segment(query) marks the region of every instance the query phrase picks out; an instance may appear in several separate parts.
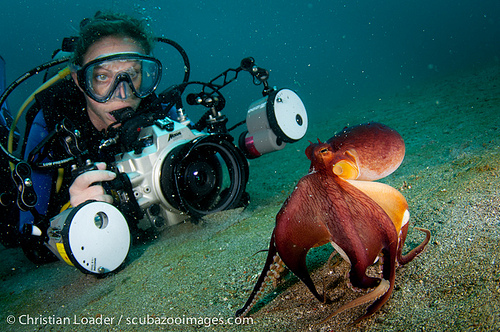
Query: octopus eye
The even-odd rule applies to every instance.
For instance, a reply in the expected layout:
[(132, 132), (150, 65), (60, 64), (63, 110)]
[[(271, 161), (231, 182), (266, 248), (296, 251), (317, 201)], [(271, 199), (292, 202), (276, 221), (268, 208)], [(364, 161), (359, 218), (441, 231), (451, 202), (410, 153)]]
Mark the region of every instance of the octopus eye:
[(328, 152), (328, 148), (324, 147), (326, 148), (321, 149), (320, 152), (322, 154), (324, 154)]

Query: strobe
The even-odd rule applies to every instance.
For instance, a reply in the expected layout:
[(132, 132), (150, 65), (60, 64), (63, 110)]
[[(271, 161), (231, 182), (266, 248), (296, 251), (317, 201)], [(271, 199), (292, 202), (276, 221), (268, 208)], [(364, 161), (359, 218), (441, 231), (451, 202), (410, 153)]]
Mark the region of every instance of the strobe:
[(88, 201), (75, 208), (66, 210), (52, 219), (47, 233), (49, 240), (46, 245), (54, 254), (67, 263), (76, 267), (84, 273), (97, 274), (104, 274), (116, 270), (124, 261), (129, 251), (130, 243), (130, 234), (127, 221), (119, 210), (111, 204), (93, 201)]
[(283, 149), (287, 142), (292, 143), (298, 141), (305, 135), (308, 125), (308, 121), (306, 109), (299, 96), (293, 91), (289, 89), (280, 89), (272, 92), (267, 96), (256, 101), (249, 106), (246, 119), (247, 131), (241, 134), (239, 140), (239, 147), (244, 151), (247, 158), (255, 158), (267, 153)]

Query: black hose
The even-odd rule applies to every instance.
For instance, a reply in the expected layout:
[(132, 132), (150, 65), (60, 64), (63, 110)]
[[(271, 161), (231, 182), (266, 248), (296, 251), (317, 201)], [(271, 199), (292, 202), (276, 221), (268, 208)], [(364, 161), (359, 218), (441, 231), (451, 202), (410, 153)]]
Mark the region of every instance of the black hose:
[(162, 37), (158, 37), (154, 40), (168, 44), (174, 47), (179, 52), (183, 59), (185, 67), (184, 68), (185, 72), (184, 76), (183, 83), (185, 83), (189, 81), (190, 73), (190, 64), (188, 56), (184, 49), (176, 42), (170, 39), (169, 39)]

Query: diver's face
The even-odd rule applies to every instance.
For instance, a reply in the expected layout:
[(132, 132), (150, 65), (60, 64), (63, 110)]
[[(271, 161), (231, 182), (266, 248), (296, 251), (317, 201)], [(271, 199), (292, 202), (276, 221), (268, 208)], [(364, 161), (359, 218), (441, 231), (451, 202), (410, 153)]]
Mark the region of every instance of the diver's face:
[[(111, 114), (112, 111), (127, 107), (132, 107), (135, 111), (140, 103), (140, 99), (132, 94), (127, 99), (113, 98), (104, 103), (100, 103), (92, 99), (85, 94), (85, 97), (87, 105), (87, 111), (90, 119), (96, 129), (100, 131), (109, 127), (113, 123), (117, 121)], [(101, 56), (114, 53), (133, 52), (144, 54), (146, 53), (134, 40), (127, 37), (122, 37), (110, 36), (102, 39), (93, 44), (87, 51), (83, 58), (83, 65)], [(74, 79), (76, 83), (76, 75), (73, 75)]]

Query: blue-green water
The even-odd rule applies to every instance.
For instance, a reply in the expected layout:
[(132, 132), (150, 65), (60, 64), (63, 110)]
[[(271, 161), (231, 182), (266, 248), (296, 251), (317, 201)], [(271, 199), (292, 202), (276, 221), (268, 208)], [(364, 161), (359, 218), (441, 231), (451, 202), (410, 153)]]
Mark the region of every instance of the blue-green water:
[[(496, 1), (467, 2), (423, 1), (390, 1), (380, 5), (371, 1), (247, 2), (217, 2), (85, 1), (22, 1), (3, 5), (7, 9), (0, 12), (0, 53), (6, 59), (8, 83), (29, 69), (49, 59), (53, 50), (59, 47), (63, 37), (74, 34), (80, 20), (100, 9), (112, 9), (147, 18), (154, 32), (179, 42), (190, 55), (193, 80), (207, 80), (229, 67), (236, 68), (243, 57), (254, 56), (258, 65), (271, 70), (270, 84), (295, 89), (304, 100), (311, 118), (310, 129), (304, 140), (250, 162), (250, 206), (244, 211), (233, 211), (211, 216), (198, 225), (187, 223), (167, 230), (160, 238), (131, 250), (124, 269), (103, 279), (87, 276), (61, 262), (36, 267), (24, 257), (19, 248), (7, 249), (0, 247), (0, 331), (71, 331), (106, 330), (115, 331), (160, 330), (301, 331), (312, 330), (367, 331), (494, 331), (500, 329), (500, 262), (498, 243), (500, 236), (500, 180), (499, 66), (500, 4)], [(383, 181), (402, 191), (409, 203), (411, 225), (430, 228), (434, 236), (425, 252), (407, 266), (397, 269), (396, 288), (390, 300), (373, 318), (356, 327), (347, 325), (364, 312), (362, 307), (349, 311), (321, 326), (313, 326), (344, 303), (360, 295), (347, 287), (347, 263), (343, 263), (331, 273), (319, 268), (313, 277), (321, 290), (324, 277), (331, 304), (320, 305), (300, 282), (290, 276), (275, 290), (272, 286), (254, 316), (254, 324), (242, 327), (196, 324), (164, 325), (143, 323), (147, 317), (215, 317), (228, 320), (243, 305), (264, 263), (265, 253), (252, 254), (267, 247), (277, 211), (300, 177), (308, 172), (308, 161), (303, 154), (308, 140), (327, 139), (344, 126), (373, 120), (382, 122), (400, 131), (408, 147), (404, 163), (395, 173)], [(234, 123), (244, 117), (248, 103), (260, 97), (261, 90), (243, 77), (223, 91), (227, 98), (226, 114)], [(40, 321), (21, 325), (29, 317), (43, 319), (70, 318), (69, 326)], [(83, 320), (100, 317), (115, 318), (110, 325), (83, 325)], [(162, 83), (166, 87), (180, 77), (173, 66)], [(312, 258), (324, 262), (331, 249), (323, 246)], [(410, 230), (408, 246), (417, 245), (420, 233)], [(166, 64), (171, 59), (158, 48), (155, 53)], [(26, 95), (20, 92), (12, 98), (11, 108)], [(143, 319), (141, 326), (126, 319)], [(9, 314), (17, 321), (8, 325)]]
[[(401, 1), (393, 0), (380, 3), (367, 0), (351, 1), (286, 1), (282, 0), (268, 1), (129, 1), (94, 1), (34, 1), (23, 0), (4, 4), (4, 10), (0, 11), (0, 52), (7, 63), (7, 81), (12, 81), (27, 70), (49, 59), (55, 49), (60, 47), (62, 38), (75, 34), (82, 19), (91, 16), (98, 10), (108, 9), (146, 18), (155, 34), (165, 36), (179, 42), (186, 50), (191, 58), (193, 79), (207, 80), (229, 67), (237, 67), (241, 59), (253, 55), (258, 65), (271, 70), (270, 84), (293, 88), (302, 96), (312, 117), (323, 113), (325, 108), (330, 108), (370, 94), (376, 94), (388, 89), (407, 89), (422, 81), (458, 70), (494, 60), (500, 49), (500, 3), (494, 0), (476, 1)], [(240, 87), (228, 87), (229, 100), (226, 112), (234, 115), (233, 122), (243, 118), (247, 105), (260, 96), (260, 90), (247, 84), (246, 80), (240, 79)], [(171, 68), (171, 75), (163, 80), (164, 87), (177, 82), (180, 76)], [(162, 58), (163, 52), (157, 50), (157, 56)]]

